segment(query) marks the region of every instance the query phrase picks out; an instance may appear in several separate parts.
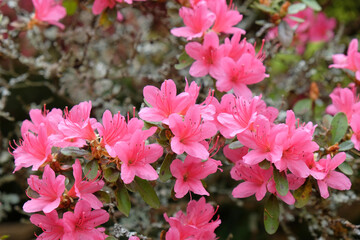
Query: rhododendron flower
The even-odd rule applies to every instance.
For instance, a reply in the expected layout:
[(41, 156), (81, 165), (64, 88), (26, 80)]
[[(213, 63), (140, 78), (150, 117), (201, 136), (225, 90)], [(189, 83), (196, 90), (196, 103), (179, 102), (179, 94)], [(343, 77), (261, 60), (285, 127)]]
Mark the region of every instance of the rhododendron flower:
[(216, 18), (215, 14), (209, 11), (206, 4), (202, 2), (203, 3), (197, 4), (192, 10), (191, 8), (183, 7), (179, 10), (179, 16), (184, 20), (185, 27), (181, 27), (172, 29), (171, 32), (174, 35), (178, 37), (186, 37), (188, 41), (194, 38), (202, 37), (205, 32), (212, 26)]
[(237, 32), (232, 36), (231, 40), (228, 38), (225, 39), (225, 44), (224, 42), (226, 56), (232, 58), (236, 63), (240, 58), (240, 57), (246, 53), (247, 53), (255, 57), (256, 57), (256, 54), (254, 46), (246, 41), (246, 38), (240, 41), (241, 37), (241, 33)]
[(334, 90), (330, 95), (331, 100), (332, 98), (332, 104), (330, 105), (326, 108), (326, 112), (332, 115), (334, 115), (339, 112), (343, 112), (347, 117), (349, 124), (351, 121), (353, 113), (358, 112), (360, 111), (360, 103), (358, 98), (356, 94), (356, 90), (355, 86), (351, 85), (350, 84), (350, 89), (348, 88), (342, 88), (338, 87), (334, 89)]
[(235, 149), (231, 149), (228, 144), (223, 148), (223, 152), (227, 159), (231, 161), (231, 162), (236, 164), (236, 162), (241, 161), (242, 161), (244, 156), (248, 153), (249, 149), (250, 148), (244, 147), (237, 148)]
[(224, 126), (221, 130), (221, 134), (227, 138), (232, 138), (238, 134), (242, 133), (246, 130), (251, 128), (257, 117), (257, 113), (256, 109), (258, 100), (259, 102), (261, 97), (255, 97), (251, 99), (247, 99), (247, 98), (242, 96), (233, 99), (234, 105), (230, 113), (220, 113), (217, 118), (219, 122)]
[(130, 236), (128, 240), (140, 240), (140, 238), (136, 236), (131, 236), (131, 238)]
[(148, 180), (156, 180), (158, 177), (158, 175), (154, 168), (149, 164), (154, 162), (163, 155), (163, 150), (161, 146), (157, 144), (153, 144), (145, 145), (145, 141), (148, 137), (148, 135), (155, 133), (157, 128), (153, 127), (149, 133), (150, 134), (144, 136), (143, 131), (139, 130), (136, 131), (131, 138), (129, 143), (125, 142), (119, 142), (115, 144), (114, 149), (117, 155), (121, 162), (121, 178), (125, 184), (129, 184), (133, 181), (135, 176)]
[(50, 112), (45, 109), (43, 113), (40, 109), (31, 109), (29, 113), (31, 121), (27, 120), (24, 120), (21, 127), (21, 131), (22, 135), (30, 131), (34, 133), (38, 134), (40, 128), (41, 123), (45, 125), (47, 134), (49, 137), (49, 135), (57, 133), (58, 129), (57, 127), (59, 123), (63, 120), (62, 113), (63, 115), (62, 110), (54, 108)]
[(86, 144), (86, 140), (93, 140), (97, 138), (94, 131), (97, 122), (95, 118), (90, 118), (90, 114), (92, 106), (91, 101), (87, 102), (82, 102), (79, 104), (74, 106), (69, 112), (65, 110), (66, 118), (58, 124), (59, 133), (54, 135), (50, 136), (50, 140), (54, 143), (55, 146), (62, 147), (72, 146), (81, 147)]
[(94, 228), (100, 225), (107, 222), (109, 218), (109, 214), (105, 210), (99, 209), (91, 211), (90, 205), (85, 201), (80, 201), (75, 205), (74, 213), (70, 212), (65, 212), (63, 216), (63, 223), (65, 230), (64, 239), (96, 239), (103, 240), (108, 236), (104, 232), (106, 228)]
[(282, 124), (272, 126), (268, 119), (261, 115), (254, 121), (254, 130), (250, 132), (246, 132), (243, 134), (238, 134), (237, 137), (240, 142), (245, 146), (253, 149), (243, 157), (245, 163), (251, 165), (257, 164), (265, 159), (269, 160), (271, 162), (275, 162), (281, 159), (282, 154), (283, 150), (283, 143), (285, 139), (287, 130), (286, 126)]
[(273, 168), (271, 167), (266, 170), (261, 168), (257, 165), (251, 165), (244, 164), (242, 160), (238, 160), (234, 166), (231, 171), (231, 177), (235, 180), (245, 180), (233, 189), (232, 193), (233, 197), (238, 198), (243, 198), (248, 197), (255, 194), (257, 201), (262, 200), (266, 194), (267, 190), (266, 187), (269, 180), (273, 174)]
[(255, 57), (249, 54), (245, 53), (236, 62), (231, 58), (225, 56), (222, 60), (222, 66), (223, 74), (217, 74), (215, 78), (216, 78), (216, 87), (219, 91), (226, 92), (234, 89), (235, 94), (239, 96), (243, 96), (248, 98), (252, 97), (252, 91), (246, 86), (248, 85), (257, 83), (263, 80), (264, 78), (270, 76), (265, 73), (265, 67), (262, 62)]
[(197, 158), (206, 159), (209, 157), (209, 153), (204, 145), (200, 143), (202, 141), (206, 139), (210, 138), (216, 134), (217, 130), (215, 125), (211, 123), (207, 122), (202, 123), (201, 119), (200, 110), (198, 106), (192, 106), (188, 111), (185, 116), (184, 121), (180, 115), (176, 114), (170, 115), (169, 120), (170, 123), (169, 126), (171, 130), (174, 135), (171, 140), (171, 150), (178, 154), (182, 154), (184, 151), (190, 155)]
[(64, 239), (63, 237), (65, 233), (64, 232), (64, 227), (62, 219), (58, 219), (58, 213), (54, 210), (44, 215), (39, 214), (35, 214), (30, 217), (30, 221), (35, 225), (39, 227), (43, 230), (43, 233), (38, 236), (37, 239), (51, 240)]
[(15, 149), (13, 153), (15, 160), (15, 168), (14, 173), (24, 167), (28, 167), (32, 166), (32, 170), (35, 171), (46, 162), (48, 162), (52, 160), (51, 150), (52, 146), (48, 140), (47, 130), (44, 123), (40, 123), (37, 136), (30, 132), (23, 132), (22, 136), (24, 141), (21, 141), (19, 146)]
[(283, 140), (282, 144), (283, 146), (283, 153), (281, 159), (274, 161), (273, 162), (278, 170), (282, 172), (288, 169), (294, 174), (298, 177), (305, 178), (310, 174), (309, 168), (306, 163), (306, 159), (313, 156), (313, 152), (318, 151), (319, 147), (316, 142), (312, 141), (312, 134), (316, 126), (312, 129), (308, 129), (302, 126), (296, 129), (295, 127), (296, 121), (294, 112), (290, 110), (287, 113), (286, 123), (288, 127), (288, 132), (283, 134), (287, 135)]
[(340, 164), (344, 162), (346, 158), (346, 154), (344, 152), (340, 152), (332, 158), (329, 154), (326, 159), (320, 159), (316, 164), (313, 170), (325, 174), (323, 175), (317, 175), (313, 176), (317, 179), (318, 186), (319, 186), (320, 194), (324, 199), (329, 197), (328, 187), (330, 187), (339, 190), (349, 190), (351, 187), (351, 183), (349, 179), (342, 173), (335, 171), (335, 170)]
[(174, 189), (176, 198), (181, 198), (186, 195), (189, 190), (197, 194), (202, 195), (209, 195), (202, 184), (201, 179), (205, 178), (209, 175), (216, 172), (219, 166), (221, 166), (221, 162), (210, 158), (202, 163), (201, 159), (190, 156), (187, 156), (184, 161), (184, 162), (176, 158), (172, 163), (170, 167), (171, 173), (176, 179)]
[(214, 230), (220, 225), (221, 221), (220, 219), (214, 220), (216, 221), (211, 221), (215, 213), (214, 208), (209, 204), (205, 202), (205, 198), (203, 197), (198, 200), (200, 201), (192, 200), (189, 202), (187, 207), (186, 214), (180, 211), (176, 213), (175, 217), (168, 217), (166, 213), (164, 213), (164, 217), (166, 221), (170, 224), (170, 228), (166, 235), (166, 240), (192, 239), (193, 240), (215, 240), (216, 236)]
[(357, 39), (353, 39), (350, 43), (348, 48), (347, 55), (341, 54), (335, 54), (332, 56), (334, 64), (333, 64), (328, 67), (333, 68), (339, 68), (348, 69), (354, 72), (355, 72), (355, 76), (358, 81), (360, 81), (360, 53), (358, 50), (358, 41)]
[(189, 106), (193, 101), (193, 99), (188, 92), (180, 93), (178, 96), (177, 93), (176, 86), (173, 80), (169, 79), (164, 81), (161, 86), (160, 90), (153, 86), (146, 86), (143, 91), (145, 101), (151, 105), (151, 107), (145, 107), (139, 112), (139, 116), (146, 121), (155, 122), (162, 122), (165, 124), (169, 125), (169, 116), (173, 113), (177, 113), (181, 115), (184, 115)]
[(219, 45), (219, 39), (216, 33), (210, 32), (205, 35), (203, 44), (196, 42), (191, 42), (186, 45), (185, 48), (186, 53), (192, 58), (196, 60), (192, 65), (189, 72), (191, 76), (198, 77), (202, 77), (208, 74), (214, 77), (221, 71), (221, 61), (225, 54), (225, 45)]
[(101, 208), (103, 205), (102, 203), (93, 193), (98, 191), (102, 189), (104, 185), (104, 181), (102, 180), (96, 181), (90, 180), (86, 181), (83, 181), (82, 174), (82, 168), (79, 160), (77, 159), (73, 165), (72, 164), (75, 182), (73, 186), (67, 194), (71, 197), (77, 197), (81, 200), (83, 200), (87, 202), (92, 208), (97, 209)]
[(58, 21), (66, 16), (66, 10), (58, 1), (54, 0), (32, 0), (33, 3), (35, 8), (35, 14), (34, 18), (40, 21), (49, 23), (50, 24), (55, 25), (62, 29), (64, 29), (64, 25)]
[(236, 25), (242, 20), (243, 16), (236, 10), (230, 10), (231, 6), (227, 6), (226, 0), (211, 0), (213, 1), (208, 1), (208, 8), (216, 15), (216, 19), (214, 24), (212, 28), (212, 31), (219, 33), (223, 33), (232, 34), (238, 32), (242, 34), (246, 34), (244, 30), (240, 28), (234, 27)]
[(24, 204), (23, 208), (25, 212), (35, 212), (42, 211), (45, 213), (49, 213), (58, 207), (61, 201), (62, 195), (65, 189), (65, 176), (60, 175), (55, 178), (55, 172), (51, 169), (49, 165), (46, 165), (43, 174), (41, 181), (37, 175), (31, 175), (28, 179), (28, 183), (31, 189), (39, 194), (41, 196), (38, 198), (34, 198), (28, 201)]
[(350, 124), (351, 127), (353, 131), (353, 136), (352, 134), (351, 140), (354, 144), (354, 148), (360, 151), (360, 113), (355, 113), (352, 117)]

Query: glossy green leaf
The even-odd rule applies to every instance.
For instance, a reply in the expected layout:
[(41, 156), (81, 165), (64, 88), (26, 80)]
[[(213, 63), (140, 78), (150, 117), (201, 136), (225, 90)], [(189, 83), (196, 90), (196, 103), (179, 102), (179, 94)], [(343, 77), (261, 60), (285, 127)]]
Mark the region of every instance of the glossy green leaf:
[(160, 168), (160, 170), (159, 177), (162, 182), (165, 182), (169, 180), (172, 176), (170, 169), (170, 166), (172, 162), (176, 157), (176, 154), (170, 154), (168, 153), (165, 158)]
[(275, 167), (273, 173), (273, 174), (276, 186), (276, 189), (278, 193), (282, 196), (284, 196), (288, 194), (289, 190), (289, 184), (286, 175), (284, 171), (283, 172), (279, 172)]
[(299, 188), (294, 191), (293, 195), (296, 200), (294, 206), (298, 208), (301, 208), (306, 205), (310, 197), (312, 190), (312, 185), (310, 180), (308, 178), (305, 183)]
[(348, 127), (348, 123), (346, 115), (344, 113), (340, 112), (341, 113), (336, 114), (331, 123), (332, 145), (338, 142), (343, 138), (347, 131)]
[(321, 7), (316, 0), (302, 0), (302, 2), (306, 4), (309, 7), (316, 11), (321, 11), (322, 8)]
[(115, 190), (116, 203), (118, 210), (124, 214), (124, 215), (129, 216), (130, 211), (131, 207), (131, 203), (129, 195), (127, 190), (123, 184), (121, 187), (120, 185), (116, 191)]
[(265, 229), (268, 234), (274, 234), (277, 230), (279, 226), (279, 221), (280, 209), (278, 199), (273, 195), (272, 194), (266, 202), (264, 208), (264, 221)]
[(354, 149), (354, 145), (352, 141), (350, 140), (343, 142), (339, 145), (339, 151), (347, 151), (352, 149), (353, 147)]
[(265, 160), (263, 160), (263, 161), (259, 163), (259, 167), (263, 169), (269, 169), (271, 165), (269, 161)]
[(91, 153), (86, 150), (82, 149), (81, 149), (77, 147), (64, 147), (66, 148), (62, 148), (60, 151), (63, 155), (67, 156), (78, 157), (83, 157), (90, 154)]
[(120, 175), (119, 171), (118, 170), (111, 167), (106, 168), (103, 172), (103, 175), (104, 177), (107, 182), (116, 182), (118, 179)]
[(353, 170), (350, 165), (346, 162), (343, 162), (343, 163), (338, 166), (338, 167), (343, 173), (347, 175), (351, 175), (353, 174)]
[(93, 161), (90, 161), (85, 165), (84, 170), (84, 175), (89, 179), (94, 179), (96, 178), (98, 174), (98, 170), (99, 166), (97, 161), (95, 160), (91, 160)]
[(298, 12), (303, 10), (306, 9), (306, 4), (302, 3), (297, 3), (290, 5), (288, 8), (288, 14), (294, 14), (298, 13)]
[(179, 63), (174, 65), (175, 69), (180, 70), (185, 68), (192, 64), (194, 61), (194, 59), (193, 59), (184, 51), (179, 57), (178, 59)]
[(116, 240), (118, 239), (112, 236), (108, 236), (105, 240)]
[(311, 111), (312, 104), (312, 100), (310, 99), (303, 99), (296, 102), (293, 108), (294, 113), (297, 115), (302, 115), (310, 111)]
[(140, 194), (143, 199), (150, 207), (155, 208), (159, 208), (160, 206), (160, 202), (158, 197), (154, 189), (150, 183), (146, 180), (144, 180), (138, 177), (135, 177), (136, 189)]
[(106, 203), (110, 203), (111, 201), (110, 195), (107, 192), (103, 191), (99, 191), (95, 193), (96, 196), (101, 202)]

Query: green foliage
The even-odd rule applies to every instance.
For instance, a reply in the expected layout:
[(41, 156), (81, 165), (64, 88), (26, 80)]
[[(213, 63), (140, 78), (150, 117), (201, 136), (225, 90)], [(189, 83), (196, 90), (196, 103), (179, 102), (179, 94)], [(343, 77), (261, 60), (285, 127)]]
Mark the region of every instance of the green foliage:
[(268, 234), (275, 234), (279, 226), (279, 221), (280, 209), (278, 200), (276, 196), (275, 195), (271, 195), (266, 202), (264, 208), (264, 223), (265, 229)]
[(331, 132), (332, 136), (331, 140), (332, 144), (338, 143), (344, 136), (346, 134), (348, 127), (348, 123), (346, 115), (344, 113), (340, 112), (341, 113), (336, 114), (334, 118), (332, 119), (331, 124)]
[(156, 209), (160, 207), (160, 202), (158, 197), (153, 187), (149, 182), (138, 177), (135, 177), (136, 190), (139, 192), (143, 200), (151, 207)]
[(91, 160), (93, 161), (90, 161), (85, 165), (84, 169), (84, 173), (87, 178), (92, 180), (96, 178), (98, 176), (98, 172), (99, 166), (97, 161), (95, 160)]
[(312, 185), (310, 179), (307, 179), (305, 183), (299, 188), (295, 190), (293, 195), (296, 200), (295, 204), (294, 205), (295, 207), (300, 208), (304, 207), (307, 203), (309, 201), (312, 190)]
[(286, 175), (284, 171), (283, 172), (279, 172), (276, 168), (274, 168), (273, 175), (275, 181), (276, 187), (277, 192), (282, 196), (286, 196), (288, 194), (289, 190), (289, 184)]
[(128, 217), (130, 212), (131, 207), (131, 203), (129, 195), (127, 190), (124, 185), (119, 185), (115, 192), (116, 204), (117, 202), (116, 207), (117, 205), (118, 210)]

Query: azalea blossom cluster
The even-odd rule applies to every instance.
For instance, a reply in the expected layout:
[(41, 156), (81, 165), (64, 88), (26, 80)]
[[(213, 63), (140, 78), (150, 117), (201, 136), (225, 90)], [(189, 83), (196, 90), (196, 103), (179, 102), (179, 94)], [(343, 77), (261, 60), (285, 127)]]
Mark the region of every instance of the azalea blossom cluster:
[(354, 145), (354, 148), (360, 151), (360, 102), (359, 97), (356, 92), (357, 90), (356, 86), (353, 82), (348, 88), (344, 88), (338, 87), (334, 89), (334, 91), (329, 95), (332, 100), (332, 104), (328, 106), (326, 110), (328, 114), (334, 115), (340, 112), (344, 113), (346, 116), (351, 128), (353, 132), (351, 139)]
[[(35, 13), (32, 20), (29, 24), (36, 24), (40, 23), (40, 24), (45, 22), (49, 24), (54, 25), (62, 29), (65, 28), (64, 24), (60, 23), (60, 20), (66, 16), (66, 9), (62, 5), (62, 1), (52, 0), (32, 0), (35, 9)], [(94, 15), (99, 15), (107, 9), (113, 9), (117, 3), (123, 3), (132, 4), (133, 0), (99, 0), (95, 0), (92, 7), (92, 11)], [(117, 19), (122, 21), (123, 17), (120, 12), (117, 12)], [(134, 0), (135, 1), (147, 1), (145, 0)]]
[[(304, 10), (300, 11), (295, 14), (288, 14), (283, 20), (294, 30), (295, 34), (293, 41), (293, 45), (295, 45), (298, 53), (301, 54), (305, 51), (305, 47), (307, 43), (312, 42), (319, 42), (323, 41), (326, 42), (332, 39), (334, 35), (333, 31), (336, 25), (336, 20), (333, 18), (327, 18), (324, 12), (315, 13), (314, 10), (308, 7)], [(267, 35), (267, 39), (273, 39), (278, 37), (278, 27), (274, 27), (269, 31)]]
[[(216, 79), (216, 89), (222, 92), (227, 92), (233, 89), (236, 94), (251, 97), (251, 92), (247, 85), (258, 83), (268, 76), (265, 72), (265, 68), (262, 62), (264, 57), (261, 50), (256, 54), (255, 47), (244, 39), (240, 41), (242, 34), (246, 34), (244, 30), (235, 26), (242, 20), (242, 15), (237, 11), (232, 9), (231, 4), (228, 6), (225, 0), (208, 0), (206, 1), (191, 1), (191, 7), (182, 7), (179, 12), (184, 22), (185, 27), (175, 28), (171, 30), (172, 34), (179, 37), (184, 37), (189, 41), (195, 38), (201, 38), (200, 42), (193, 41), (186, 44), (185, 50), (188, 55), (195, 60), (190, 69), (190, 75), (194, 77), (202, 77), (208, 74), (212, 77)], [(220, 44), (219, 33), (234, 34), (231, 39), (227, 37), (222, 45)]]
[(359, 50), (358, 41), (357, 39), (353, 39), (350, 43), (347, 51), (347, 55), (341, 54), (335, 54), (332, 56), (334, 64), (333, 64), (328, 67), (333, 68), (347, 69), (353, 72), (355, 72), (355, 77), (357, 81), (360, 81), (360, 54)]

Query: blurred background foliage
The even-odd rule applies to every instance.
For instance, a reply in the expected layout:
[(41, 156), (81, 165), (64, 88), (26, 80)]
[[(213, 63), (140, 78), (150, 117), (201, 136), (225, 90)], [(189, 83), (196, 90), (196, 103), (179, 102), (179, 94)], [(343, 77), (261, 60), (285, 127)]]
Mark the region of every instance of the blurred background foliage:
[[(149, 84), (159, 87), (164, 79), (172, 79), (177, 82), (178, 88), (181, 92), (185, 85), (184, 76), (190, 81), (196, 80), (202, 87), (202, 97), (206, 96), (209, 88), (213, 88), (213, 81), (208, 77), (194, 79), (188, 74), (189, 67), (179, 70), (174, 67), (184, 49), (185, 40), (171, 35), (170, 28), (183, 25), (177, 10), (182, 6), (175, 0), (136, 2), (132, 5), (118, 4), (117, 8), (125, 17), (120, 23), (115, 19), (116, 11), (109, 10), (100, 16), (94, 16), (91, 12), (92, 1), (63, 0), (69, 15), (62, 21), (66, 27), (64, 32), (53, 26), (35, 26), (30, 29), (26, 27), (33, 11), (31, 0), (2, 0), (0, 4), (0, 214), (0, 236), (9, 234), (12, 239), (32, 239), (36, 230), (29, 222), (28, 215), (22, 211), (22, 205), (28, 199), (24, 192), (27, 187), (26, 180), (30, 172), (26, 168), (12, 175), (14, 167), (12, 155), (8, 152), (9, 143), (21, 137), (20, 130), (21, 122), (29, 117), (29, 110), (33, 108), (64, 108), (90, 99), (93, 104), (93, 116), (99, 119), (104, 110), (119, 111), (124, 115), (135, 107), (138, 113), (143, 101), (142, 88)], [(322, 125), (324, 110), (330, 101), (329, 94), (337, 85), (346, 86), (353, 80), (343, 70), (327, 68), (332, 63), (331, 56), (336, 53), (344, 53), (351, 39), (360, 37), (360, 1), (346, 0), (318, 0), (324, 12), (337, 20), (334, 38), (330, 42), (308, 44), (303, 55), (297, 54), (294, 47), (285, 48), (276, 40), (266, 41), (265, 46), (266, 58), (264, 62), (271, 77), (251, 87), (255, 94), (261, 94), (268, 104), (280, 109), (279, 122), (285, 118), (285, 110), (293, 108), (302, 121), (312, 120)], [(220, 239), (304, 239), (316, 238), (329, 239), (349, 238), (348, 231), (360, 228), (355, 224), (360, 224), (359, 177), (358, 159), (351, 159), (354, 172), (352, 179), (353, 187), (351, 191), (333, 194), (328, 200), (319, 200), (316, 196), (312, 198), (308, 207), (297, 209), (292, 206), (282, 205), (281, 227), (275, 235), (270, 236), (265, 233), (262, 221), (264, 201), (256, 202), (255, 198), (235, 199), (231, 197), (231, 191), (238, 184), (230, 178), (230, 165), (222, 155), (218, 154), (224, 163), (224, 172), (211, 177), (206, 181), (211, 195), (209, 201), (221, 206), (218, 210), (222, 223), (217, 232)], [(120, 214), (106, 226), (116, 236), (120, 238), (121, 226), (157, 239), (161, 231), (167, 228), (161, 215), (165, 212), (170, 216), (186, 204), (168, 199), (172, 185), (157, 186), (163, 208), (152, 210), (135, 194), (131, 195), (133, 206), (129, 219)], [(257, 0), (233, 0), (234, 4), (244, 16), (240, 26), (247, 31), (246, 37), (251, 42), (257, 42), (259, 46), (266, 33), (265, 24), (271, 22), (271, 15), (252, 6)], [(356, 227), (337, 223), (335, 217), (344, 217)], [(281, 5), (286, 1), (277, 0)], [(332, 220), (327, 216), (334, 216)]]

